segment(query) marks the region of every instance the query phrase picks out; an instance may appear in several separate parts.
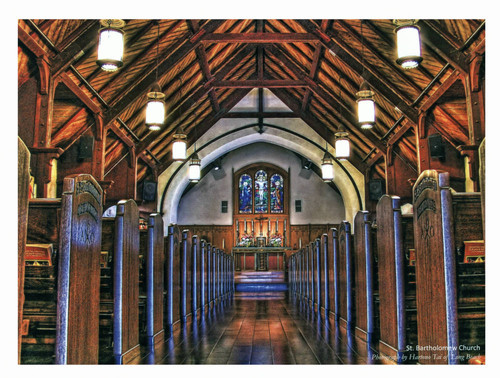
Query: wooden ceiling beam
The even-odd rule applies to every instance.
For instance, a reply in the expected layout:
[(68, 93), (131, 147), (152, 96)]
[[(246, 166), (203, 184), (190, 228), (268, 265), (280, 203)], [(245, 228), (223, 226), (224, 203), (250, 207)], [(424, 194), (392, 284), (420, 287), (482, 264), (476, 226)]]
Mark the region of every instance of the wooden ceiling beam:
[(51, 74), (55, 77), (65, 70), (75, 61), (84, 54), (85, 50), (89, 49), (89, 46), (95, 44), (100, 26), (99, 21), (95, 20), (88, 20), (83, 22), (81, 26), (73, 33), (71, 35), (71, 42), (67, 43), (63, 50), (52, 59), (51, 64)]
[[(202, 72), (204, 78), (206, 82), (210, 82), (213, 78), (208, 62), (204, 46), (202, 45), (198, 45), (195, 50), (197, 57), (198, 62)], [(214, 113), (217, 113), (220, 109), (219, 101), (215, 92), (212, 87), (208, 93)], [(198, 20), (189, 20), (187, 21), (194, 33), (196, 33), (200, 30)]]
[(418, 124), (418, 113), (408, 104), (412, 102), (395, 87), (385, 83), (385, 78), (369, 66), (363, 74), (363, 65), (350, 55), (348, 47), (341, 41), (339, 37), (327, 32), (323, 32), (311, 20), (296, 20), (302, 27), (310, 33), (317, 35), (323, 46), (331, 51), (357, 74), (362, 77), (376, 90), (378, 94), (382, 96), (390, 103), (394, 106), (414, 124)]
[[(113, 121), (137, 98), (144, 95), (149, 90), (156, 79), (156, 71), (149, 68), (149, 73), (145, 73), (131, 86), (123, 91), (121, 95), (111, 104), (104, 116), (104, 126)], [(177, 65), (181, 60), (194, 51), (200, 42), (200, 38), (205, 34), (215, 30), (225, 21), (221, 20), (214, 20), (208, 22), (196, 35), (187, 40), (181, 40), (181, 43), (176, 50), (161, 62), (158, 67), (158, 76), (161, 76), (167, 72), (173, 67)]]
[(308, 83), (302, 80), (281, 80), (267, 79), (261, 80), (258, 79), (254, 80), (226, 80), (214, 81), (212, 85), (213, 87), (228, 88), (284, 88), (303, 87), (307, 87)]
[(367, 139), (371, 145), (376, 147), (382, 151), (386, 152), (386, 147), (382, 142), (378, 140), (376, 135), (371, 136), (367, 134), (362, 133), (357, 126), (357, 122), (354, 117), (350, 113), (350, 109), (347, 109), (340, 99), (329, 93), (311, 79), (283, 53), (275, 47), (269, 49), (272, 53), (278, 59), (280, 63), (284, 65), (298, 77), (307, 82), (309, 87), (318, 97), (331, 106), (336, 103), (338, 103), (346, 110), (343, 114), (339, 114), (338, 117), (342, 123), (344, 123), (351, 133), (358, 135), (362, 139)]
[(102, 112), (101, 107), (97, 104), (79, 87), (77, 83), (76, 83), (70, 78), (68, 74), (64, 72), (60, 76), (61, 80), (71, 92), (73, 92), (77, 98), (95, 114), (98, 114)]
[[(281, 89), (270, 89), (273, 93), (291, 109), (296, 112), (300, 112), (300, 118), (310, 127), (322, 138), (329, 144), (333, 146), (335, 145), (335, 141), (333, 133), (327, 132), (327, 126), (321, 122), (321, 121), (308, 111), (304, 112), (301, 112), (300, 109), (301, 104), (295, 99)], [(357, 156), (351, 153), (351, 157), (347, 160), (363, 173), (367, 167), (365, 163)]]
[[(234, 94), (225, 101), (221, 102), (221, 109), (218, 114), (215, 114), (210, 117), (203, 120), (200, 124), (196, 125), (196, 134), (198, 139), (214, 125), (218, 121), (226, 114), (242, 99), (250, 92), (250, 89), (237, 89)], [(158, 165), (157, 168), (158, 175), (168, 168), (173, 161), (170, 157)], [(188, 146), (192, 145), (194, 142), (194, 132), (188, 134), (187, 142)], [(170, 145), (166, 148), (169, 149)]]
[(275, 118), (300, 118), (300, 116), (294, 112), (284, 111), (270, 111), (258, 112), (260, 111), (252, 112), (244, 112), (239, 111), (235, 112), (230, 112), (225, 114), (223, 118), (263, 118), (261, 119), (268, 118), (266, 119)]
[[(198, 88), (188, 99), (180, 104), (167, 115), (164, 125), (171, 125), (193, 106), (203, 97), (207, 95), (212, 87), (211, 83), (206, 83)], [(248, 46), (242, 49), (230, 59), (228, 59), (226, 64), (215, 73), (214, 79), (222, 79), (241, 63), (241, 61), (247, 57), (254, 50)], [(150, 132), (144, 138), (137, 146), (137, 150), (139, 153), (143, 151), (154, 141), (164, 137), (163, 135), (158, 135), (158, 133)]]
[(431, 22), (428, 20), (422, 20), (419, 24), (421, 31), (422, 39), (429, 47), (433, 49), (447, 61), (452, 66), (463, 74), (468, 74), (468, 69), (467, 58), (459, 49), (459, 47), (449, 42), (445, 35)]
[(306, 43), (318, 43), (318, 37), (310, 33), (278, 33), (256, 32), (254, 33), (207, 33), (201, 37), (201, 42), (206, 43), (250, 43), (254, 44), (283, 43), (291, 43), (295, 42)]

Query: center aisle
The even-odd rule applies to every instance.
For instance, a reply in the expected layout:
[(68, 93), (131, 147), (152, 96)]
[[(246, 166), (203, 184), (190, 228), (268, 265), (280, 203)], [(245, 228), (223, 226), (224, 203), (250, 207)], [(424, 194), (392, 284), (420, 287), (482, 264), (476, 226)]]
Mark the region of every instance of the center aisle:
[(371, 357), (358, 355), (348, 348), (346, 340), (336, 337), (337, 333), (331, 323), (327, 324), (312, 317), (310, 312), (304, 306), (300, 312), (299, 307), (289, 303), (287, 299), (249, 299), (235, 297), (232, 304), (212, 310), (203, 322), (199, 320), (195, 326), (191, 324), (174, 332), (174, 337), (167, 342), (164, 357), (156, 364), (364, 364), (373, 362)]

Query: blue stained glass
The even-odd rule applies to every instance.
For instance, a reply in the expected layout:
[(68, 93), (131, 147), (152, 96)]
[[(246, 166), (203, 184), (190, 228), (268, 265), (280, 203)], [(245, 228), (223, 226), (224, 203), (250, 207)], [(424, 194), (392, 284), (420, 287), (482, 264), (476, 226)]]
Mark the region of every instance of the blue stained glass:
[(247, 174), (240, 175), (239, 184), (239, 213), (241, 214), (248, 213), (252, 213), (252, 180), (251, 176)]
[(267, 173), (262, 170), (258, 170), (255, 175), (255, 213), (267, 213), (268, 209), (268, 200)]
[(283, 177), (278, 174), (274, 174), (271, 178), (270, 186), (271, 196), (271, 213), (284, 213), (284, 198)]

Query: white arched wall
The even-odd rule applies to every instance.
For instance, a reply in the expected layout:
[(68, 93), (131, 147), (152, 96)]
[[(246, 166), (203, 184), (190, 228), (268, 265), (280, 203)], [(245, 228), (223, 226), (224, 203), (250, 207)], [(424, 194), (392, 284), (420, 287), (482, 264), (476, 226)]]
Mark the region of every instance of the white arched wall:
[[(250, 124), (255, 123), (256, 119), (222, 119), (217, 123), (197, 141), (198, 154), (202, 162), (202, 168), (211, 163), (219, 157), (240, 147), (257, 142), (264, 142), (277, 145), (295, 152), (309, 159), (317, 165), (321, 165), (321, 160), (325, 152), (305, 139), (285, 131), (269, 127), (264, 127), (264, 134), (257, 133), (257, 127), (249, 127), (229, 134), (205, 146), (216, 137)], [(158, 182), (159, 206), (161, 206), (165, 228), (171, 223), (176, 224), (178, 207), (182, 194), (189, 183), (188, 176), (188, 166), (187, 162), (176, 174), (177, 169), (183, 163), (175, 162), (160, 175)], [(334, 182), (341, 194), (344, 201), (346, 220), (352, 222), (355, 214), (360, 208), (356, 190), (347, 174), (338, 165), (334, 165), (335, 175)], [(300, 119), (284, 119), (263, 120), (266, 123), (279, 126), (303, 136), (315, 143), (322, 146), (325, 142), (319, 135)], [(342, 163), (353, 179), (361, 196), (361, 200), (364, 201), (364, 175), (347, 161)], [(333, 153), (333, 146), (328, 146), (329, 151)], [(192, 148), (188, 151), (188, 155), (193, 152)], [(166, 191), (166, 183), (170, 184)]]

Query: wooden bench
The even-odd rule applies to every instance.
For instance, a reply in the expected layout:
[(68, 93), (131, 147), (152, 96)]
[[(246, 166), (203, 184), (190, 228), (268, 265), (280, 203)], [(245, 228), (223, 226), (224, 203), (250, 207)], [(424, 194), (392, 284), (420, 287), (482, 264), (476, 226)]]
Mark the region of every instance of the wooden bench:
[(99, 298), (102, 202), (102, 191), (98, 183), (89, 175), (84, 174), (69, 176), (64, 179), (62, 199), (30, 199), (30, 204), (27, 230), (27, 243), (53, 244), (56, 254), (53, 266), (26, 267), (25, 276), (25, 295), (24, 316), (30, 323), (28, 333), (23, 339), (21, 362), (26, 363), (89, 364), (98, 364), (99, 328)]
[(468, 265), (457, 261), (457, 250), (465, 240), (483, 240), (480, 193), (452, 193), (449, 184), (449, 173), (427, 170), (420, 175), (413, 189), (416, 266), (418, 337), (418, 344), (428, 348), (419, 350), (419, 364), (452, 364), (465, 363), (467, 359), (479, 355), (484, 355), (484, 264)]
[(137, 363), (140, 356), (139, 329), (139, 213), (136, 203), (132, 200), (122, 200), (117, 205), (116, 218), (104, 218), (102, 224), (102, 253), (106, 254), (111, 262), (110, 266), (102, 267), (101, 280), (101, 306), (100, 329), (100, 363), (109, 363), (122, 364)]
[(410, 265), (406, 256), (409, 256), (409, 250), (413, 248), (413, 216), (402, 216), (400, 206), (400, 197), (385, 195), (378, 202), (376, 211), (377, 217), (377, 236), (378, 278), (380, 305), (380, 333), (378, 347), (382, 362), (395, 363), (414, 363), (418, 362), (416, 350), (417, 340), (416, 304), (415, 299), (416, 294), (414, 265)]

